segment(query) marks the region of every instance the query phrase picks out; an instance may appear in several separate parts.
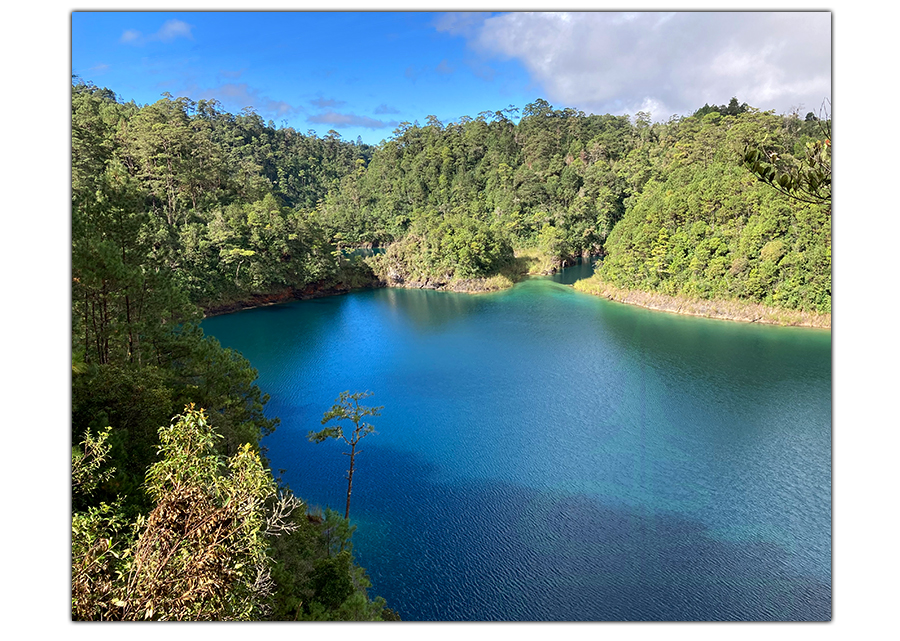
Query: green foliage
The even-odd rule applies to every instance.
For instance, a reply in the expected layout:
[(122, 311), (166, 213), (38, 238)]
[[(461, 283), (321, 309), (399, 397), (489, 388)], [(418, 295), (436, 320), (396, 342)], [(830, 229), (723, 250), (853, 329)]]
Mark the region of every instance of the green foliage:
[(71, 611), (73, 620), (112, 620), (120, 618), (121, 598), (123, 591), (123, 573), (127, 567), (125, 562), (133, 540), (133, 524), (123, 515), (120, 504), (102, 503), (73, 514), (71, 535), (72, 551), (71, 585)]
[(357, 528), (355, 525), (351, 525), (348, 518), (342, 516), (336, 511), (326, 507), (322, 520), (321, 534), (327, 556), (335, 556), (344, 551), (352, 551), (353, 545), (351, 539)]
[(110, 448), (108, 441), (110, 427), (93, 436), (89, 431), (80, 445), (72, 448), (71, 468), (73, 512), (71, 533), (72, 551), (72, 588), (71, 603), (73, 619), (98, 619), (115, 618), (117, 591), (120, 587), (122, 559), (132, 540), (128, 519), (123, 514), (121, 502), (117, 500), (110, 504), (103, 502), (90, 506), (87, 502), (96, 489), (111, 478), (115, 470), (111, 468), (104, 469)]
[(160, 429), (160, 459), (147, 472), (147, 492), (157, 505), (140, 527), (128, 575), (127, 591), (123, 598), (123, 619), (189, 620), (251, 620), (264, 613), (272, 588), (267, 534), (274, 534), (279, 528), (278, 520), (267, 513), (266, 505), (277, 496), (273, 478), (248, 443), (227, 460), (215, 453), (216, 437), (203, 411), (189, 407), (169, 427)]
[[(340, 438), (348, 445), (353, 445), (361, 439), (374, 431), (374, 426), (360, 421), (367, 416), (378, 416), (382, 407), (376, 407), (372, 408), (360, 405), (359, 401), (372, 396), (371, 392), (361, 392), (351, 393), (346, 391), (341, 392), (335, 403), (329, 411), (325, 413), (321, 422), (324, 425), (332, 422), (336, 423), (318, 432), (309, 431), (309, 439), (314, 442), (320, 443), (330, 438)], [(349, 437), (343, 433), (342, 421), (349, 421), (354, 427)]]
[(483, 278), (495, 274), (513, 262), (514, 256), (512, 246), (503, 233), (479, 219), (457, 214), (442, 217), (431, 212), (426, 212), (417, 216), (408, 234), (400, 241), (390, 246), (384, 254), (376, 256), (370, 261), (376, 274), (383, 280), (400, 281), (431, 281), (446, 282), (457, 279)]
[(597, 271), (599, 278), (621, 288), (657, 291), (668, 295), (707, 299), (740, 299), (780, 308), (831, 313), (830, 207), (791, 200), (757, 182), (739, 166), (746, 147), (767, 139), (790, 143), (784, 119), (750, 111), (734, 116), (723, 117), (717, 112), (708, 114), (699, 122), (692, 118), (682, 122), (657, 156), (655, 176), (628, 200), (626, 213), (610, 234), (605, 245), (607, 255)]
[(315, 564), (311, 579), (311, 584), (316, 596), (315, 603), (325, 610), (333, 610), (339, 608), (344, 601), (354, 592), (354, 587), (350, 578), (350, 555), (341, 551), (337, 556), (320, 559)]
[[(167, 371), (151, 364), (141, 367), (129, 363), (94, 366), (81, 374), (72, 376), (72, 442), (77, 443), (83, 438), (90, 439), (91, 433), (108, 427), (108, 436), (104, 441), (106, 459), (114, 472), (110, 471), (98, 480), (98, 486), (94, 494), (97, 501), (113, 502), (120, 496), (124, 497), (126, 511), (133, 515), (150, 507), (141, 488), (147, 468), (155, 461), (158, 444), (158, 426), (168, 421), (178, 409)], [(72, 506), (85, 507), (80, 500)]]
[(748, 147), (744, 156), (744, 165), (763, 182), (784, 194), (801, 202), (815, 204), (831, 204), (831, 144), (830, 137), (823, 140), (807, 141), (804, 156), (799, 159), (782, 155), (771, 149)]
[(107, 427), (94, 436), (89, 431), (80, 445), (72, 448), (72, 462), (71, 479), (73, 495), (79, 494), (90, 495), (96, 490), (99, 485), (109, 480), (115, 472), (114, 468), (107, 469), (102, 471), (100, 469), (106, 459), (110, 449), (108, 439), (111, 427)]
[(299, 288), (324, 279), (334, 274), (338, 267), (330, 245), (326, 243), (320, 229), (305, 215), (282, 206), (271, 193), (260, 200), (245, 204), (236, 203), (195, 215), (193, 222), (181, 227), (180, 232), (182, 282), (193, 299), (201, 303), (212, 303), (291, 287)]
[(152, 364), (122, 362), (94, 365), (72, 378), (72, 442), (78, 442), (86, 430), (111, 426), (108, 442), (110, 447), (109, 458), (116, 471), (114, 476), (102, 483), (97, 493), (97, 500), (111, 501), (120, 495), (124, 495), (126, 512), (133, 515), (148, 509), (150, 505), (141, 488), (147, 468), (155, 461), (159, 445), (157, 425), (166, 423), (179, 408), (195, 400), (203, 404), (215, 419), (222, 438), (217, 443), (220, 453), (232, 455), (248, 442), (257, 451), (260, 438), (274, 429), (278, 421), (264, 416), (264, 406), (268, 399), (255, 384), (257, 373), (244, 358), (232, 350), (223, 349), (214, 339), (204, 338), (200, 330), (191, 326), (183, 326), (160, 341), (160, 357)]
[[(490, 112), (446, 124), (430, 118), (426, 127), (405, 123), (395, 131), (395, 137), (376, 149), (367, 168), (343, 179), (340, 189), (332, 193), (317, 211), (317, 217), (335, 241), (348, 244), (403, 242), (411, 246), (403, 254), (414, 254), (424, 231), (433, 233), (441, 220), (451, 221), (455, 227), (462, 227), (461, 219), (483, 222), (518, 247), (535, 246), (546, 224), (559, 228), (567, 241), (556, 248), (566, 254), (596, 253), (621, 211), (624, 184), (612, 169), (632, 146), (632, 127), (626, 117), (587, 115), (571, 109), (555, 110), (544, 100), (527, 105), (517, 126), (507, 116), (517, 109)], [(426, 260), (417, 278), (445, 278), (432, 269), (434, 261)], [(415, 254), (403, 262), (418, 268)], [(425, 228), (416, 220), (430, 219)]]
[(204, 405), (215, 419), (222, 435), (222, 451), (227, 454), (233, 454), (247, 442), (257, 449), (259, 439), (273, 431), (278, 423), (278, 419), (268, 419), (264, 413), (264, 407), (269, 398), (255, 383), (258, 373), (242, 355), (231, 349), (222, 348), (216, 339), (203, 336), (203, 331), (194, 326), (184, 325), (172, 334), (172, 341), (167, 363), (178, 405), (195, 401)]
[[(384, 619), (385, 601), (379, 598), (369, 599), (367, 592), (371, 585), (363, 570), (353, 562), (351, 537), (356, 528), (338, 513), (326, 508), (324, 515), (320, 512), (294, 515), (295, 531), (272, 539), (274, 564), (272, 574), (276, 589), (272, 612), (268, 618), (275, 620), (342, 620), (375, 621)], [(387, 616), (397, 616), (391, 610)]]
[(706, 104), (701, 108), (694, 112), (693, 117), (701, 118), (711, 113), (717, 113), (721, 115), (728, 115), (735, 116), (746, 112), (751, 108), (745, 103), (739, 104), (736, 97), (732, 97), (728, 105), (724, 105), (719, 106)]
[(166, 98), (146, 107), (119, 104), (112, 93), (76, 82), (73, 86), (73, 321), (85, 350), (85, 359), (106, 363), (118, 349), (134, 360), (153, 358), (152, 334), (159, 318), (175, 324), (196, 318), (191, 302), (207, 306), (290, 288), (299, 288), (340, 276), (339, 266), (321, 226), (310, 214), (342, 180), (361, 174), (372, 149), (344, 142), (332, 134), (323, 139), (265, 125), (251, 110), (235, 116), (220, 111), (217, 102)]
[[(722, 175), (723, 166), (745, 161), (764, 181), (786, 193), (817, 203), (830, 199), (830, 140), (816, 132), (831, 121), (761, 113), (734, 98), (726, 105), (705, 105), (691, 117), (652, 124), (646, 113), (628, 117), (586, 115), (573, 109), (556, 109), (541, 98), (525, 106), (517, 125), (508, 117), (519, 110), (512, 107), (445, 124), (430, 116), (425, 125), (404, 123), (377, 149), (342, 141), (334, 131), (322, 139), (268, 126), (250, 110), (236, 116), (221, 112), (215, 102), (167, 98), (143, 108), (119, 104), (112, 93), (78, 84), (73, 87), (73, 146), (79, 153), (73, 172), (73, 198), (77, 205), (73, 258), (75, 276), (73, 325), (77, 327), (86, 358), (104, 363), (116, 349), (137, 360), (152, 357), (152, 327), (141, 327), (141, 318), (162, 314), (186, 320), (183, 294), (205, 305), (320, 283), (372, 283), (371, 276), (346, 267), (331, 247), (392, 245), (386, 254), (369, 262), (380, 280), (432, 286), (496, 274), (512, 263), (511, 248), (539, 248), (558, 264), (584, 254), (619, 254), (624, 250), (610, 236), (628, 211), (647, 208), (646, 198), (661, 200), (653, 185), (666, 185), (666, 207), (672, 207), (671, 223), (656, 225), (646, 247), (636, 245), (632, 275), (615, 277), (672, 292), (802, 302), (816, 297), (820, 309), (831, 304), (819, 283), (803, 294), (770, 289), (783, 281), (780, 264), (753, 265), (757, 254), (734, 250), (735, 238), (722, 236), (728, 249), (686, 248), (685, 223), (702, 216), (714, 231), (734, 212), (747, 223), (759, 197), (743, 183), (732, 196), (710, 183), (692, 191), (684, 181), (712, 182)], [(828, 258), (787, 251), (781, 259), (799, 275)], [(92, 237), (88, 229), (119, 229), (109, 239)], [(788, 275), (786, 281), (797, 283), (807, 276)], [(612, 265), (611, 271), (624, 273), (632, 268)], [(84, 265), (102, 266), (94, 274)], [(637, 260), (651, 261), (646, 271)]]

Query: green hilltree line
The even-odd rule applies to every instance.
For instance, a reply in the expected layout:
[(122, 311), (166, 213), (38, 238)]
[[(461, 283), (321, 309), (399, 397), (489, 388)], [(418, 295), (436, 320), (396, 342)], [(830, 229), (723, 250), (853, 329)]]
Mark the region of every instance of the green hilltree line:
[[(696, 115), (653, 124), (643, 112), (633, 118), (555, 109), (544, 100), (443, 123), (432, 116), (423, 124), (403, 123), (377, 147), (345, 141), (334, 131), (323, 137), (264, 122), (252, 109), (230, 115), (217, 102), (167, 97), (143, 107), (75, 78), (72, 85), (72, 302), (73, 618), (394, 618), (381, 600), (367, 596), (368, 580), (352, 559), (349, 522), (334, 512), (310, 513), (299, 500), (277, 536), (263, 525), (290, 491), (277, 483), (263, 487), (259, 479), (271, 477), (259, 441), (279, 423), (264, 416), (267, 397), (255, 384), (256, 372), (244, 357), (204, 336), (198, 325), (205, 309), (280, 293), (311, 295), (392, 281), (416, 284), (487, 278), (509, 269), (519, 254), (539, 255), (556, 267), (588, 254), (603, 257), (596, 277), (624, 287), (695, 297), (746, 299), (788, 309), (831, 311), (830, 134), (816, 116), (776, 115), (737, 104), (701, 108)], [(261, 507), (243, 529), (256, 538), (224, 542), (215, 554), (221, 568), (201, 581), (219, 581), (216, 593), (154, 583), (145, 574), (188, 565), (159, 565), (163, 548), (187, 563), (191, 548), (171, 534), (171, 508), (201, 490), (209, 499), (208, 510), (224, 510), (230, 492), (243, 492)], [(182, 485), (162, 484), (157, 472), (167, 459), (165, 429), (194, 434), (203, 443), (187, 466), (198, 473)], [(238, 580), (223, 558), (233, 554), (258, 573), (260, 590)], [(366, 260), (348, 257), (346, 248), (385, 247), (385, 253)], [(242, 465), (253, 488), (233, 480), (234, 465)], [(795, 197), (811, 188), (819, 198), (811, 203)]]

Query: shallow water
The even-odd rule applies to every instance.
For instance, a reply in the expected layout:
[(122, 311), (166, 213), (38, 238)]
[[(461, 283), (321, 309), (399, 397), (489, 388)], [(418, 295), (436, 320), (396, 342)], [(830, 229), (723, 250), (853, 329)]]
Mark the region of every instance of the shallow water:
[(266, 414), (282, 418), (281, 426), (264, 441), (273, 468), (307, 503), (344, 510), (347, 460), (338, 441), (311, 445), (306, 437), (342, 390), (375, 392), (368, 404), (385, 406), (356, 460), (350, 518), (358, 527), (353, 550), (380, 595), (407, 620), (828, 620), (831, 615), (831, 337), (828, 331), (762, 326), (664, 314), (580, 294), (564, 284), (584, 275), (568, 269), (557, 277), (527, 280), (501, 293), (473, 295), (418, 290), (380, 289), (251, 310), (204, 320), (204, 331), (243, 353), (259, 371), (259, 386), (272, 396)]

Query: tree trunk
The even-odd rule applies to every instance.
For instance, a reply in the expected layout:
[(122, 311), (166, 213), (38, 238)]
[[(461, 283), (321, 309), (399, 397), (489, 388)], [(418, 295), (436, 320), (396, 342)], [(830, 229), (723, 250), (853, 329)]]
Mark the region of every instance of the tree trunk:
[(85, 362), (90, 362), (89, 326), (88, 311), (89, 304), (88, 291), (85, 289), (84, 317), (85, 339)]
[(97, 306), (95, 297), (92, 297), (91, 302), (91, 319), (94, 335), (94, 341), (97, 357), (97, 361), (99, 364), (103, 364), (100, 340), (100, 332), (97, 326)]
[(351, 448), (350, 461), (350, 465), (348, 473), (348, 486), (346, 507), (345, 514), (345, 519), (349, 519), (349, 511), (352, 488), (352, 479), (354, 466), (355, 450), (355, 442)]
[(133, 328), (131, 322), (130, 299), (128, 294), (125, 295), (126, 318), (126, 322), (128, 329), (128, 340), (127, 357), (130, 362), (134, 363), (134, 337)]

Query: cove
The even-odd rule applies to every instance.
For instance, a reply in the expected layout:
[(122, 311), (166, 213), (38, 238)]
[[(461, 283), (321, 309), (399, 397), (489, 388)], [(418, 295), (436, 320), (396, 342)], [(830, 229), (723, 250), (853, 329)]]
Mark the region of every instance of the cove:
[(342, 390), (374, 392), (368, 403), (385, 407), (357, 457), (350, 517), (357, 527), (353, 552), (372, 580), (373, 590), (406, 620), (831, 620), (831, 332), (737, 323), (654, 312), (579, 293), (565, 284), (587, 275), (582, 265), (550, 278), (532, 278), (500, 293), (473, 295), (417, 290), (379, 289), (261, 308), (205, 319), (203, 330), (244, 355), (259, 370), (259, 387), (271, 396), (266, 414), (282, 418), (279, 428), (263, 441), (274, 472), (311, 506), (344, 508), (346, 459), (338, 442), (309, 443), (306, 437)]

